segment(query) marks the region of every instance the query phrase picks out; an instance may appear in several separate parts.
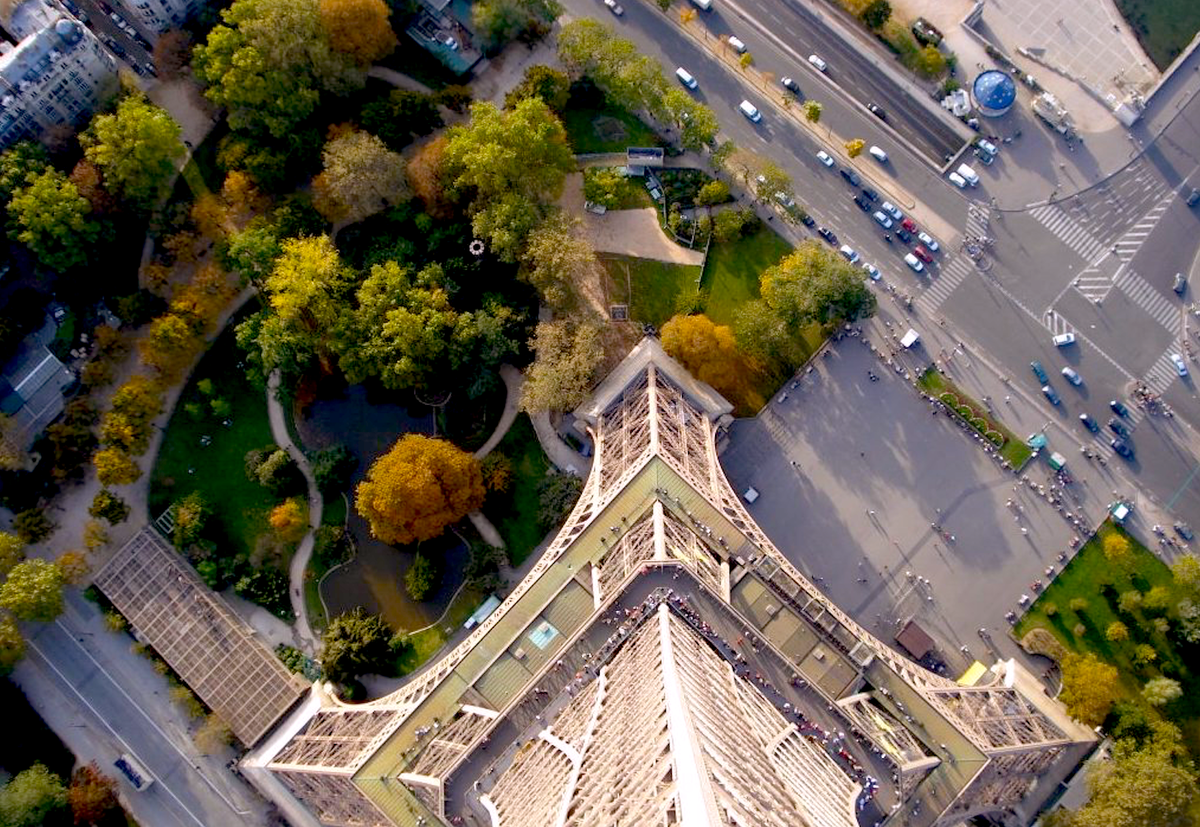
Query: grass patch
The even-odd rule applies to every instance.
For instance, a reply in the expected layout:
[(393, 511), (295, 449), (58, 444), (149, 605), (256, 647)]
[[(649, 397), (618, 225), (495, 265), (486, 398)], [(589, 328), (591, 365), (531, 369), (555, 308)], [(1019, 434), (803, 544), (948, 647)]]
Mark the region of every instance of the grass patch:
[(1116, 7), (1129, 24), (1142, 47), (1158, 69), (1165, 70), (1182, 52), (1200, 29), (1200, 5), (1191, 0), (1116, 0)]
[[(213, 509), (206, 535), (221, 538), (226, 550), (221, 556), (251, 553), (257, 537), (268, 530), (267, 513), (277, 502), (266, 488), (246, 478), (243, 458), (248, 451), (272, 443), (264, 389), (254, 386), (236, 366), (242, 357), (233, 334), (234, 320), (215, 342), (197, 366), (169, 421), (150, 480), (149, 503), (151, 517), (156, 517), (174, 501), (194, 491), (200, 491)], [(232, 406), (229, 428), (209, 411), (210, 398), (201, 393), (196, 384), (206, 378), (211, 379), (216, 389), (213, 396), (223, 398)], [(206, 411), (200, 419), (194, 419), (184, 408), (190, 403), (200, 404)], [(211, 436), (211, 445), (201, 446), (201, 436)]]
[(608, 276), (610, 301), (629, 304), (631, 319), (639, 323), (648, 323), (660, 328), (674, 313), (681, 293), (693, 294), (697, 293), (701, 267), (693, 265), (683, 265), (618, 255), (601, 255), (599, 258)]
[(706, 313), (716, 324), (731, 325), (736, 309), (746, 302), (759, 297), (759, 279), (762, 271), (776, 264), (793, 249), (789, 243), (766, 225), (754, 232), (733, 242), (714, 243), (710, 249), (702, 280), (702, 289), (708, 293)]
[(486, 595), (471, 588), (464, 588), (457, 595), (440, 621), (429, 628), (410, 635), (408, 639), (410, 644), (397, 659), (395, 675), (400, 676), (410, 673), (421, 666), (440, 650), (454, 630), (462, 626), (481, 604)]
[(628, 146), (660, 146), (664, 143), (656, 133), (628, 111), (612, 105), (598, 105), (576, 104), (574, 98), (561, 118), (571, 146), (576, 154), (615, 152), (624, 152)]
[(968, 406), (974, 411), (973, 418), (980, 418), (986, 421), (988, 429), (998, 432), (1003, 435), (1005, 442), (999, 450), (1000, 455), (1015, 469), (1019, 470), (1032, 456), (1033, 450), (1009, 429), (988, 413), (985, 407), (963, 392), (955, 384), (939, 373), (937, 369), (931, 366), (921, 376), (918, 381), (919, 386), (931, 395), (938, 396), (944, 393), (950, 393), (957, 397), (959, 404)]
[(538, 519), (539, 501), (537, 488), (549, 470), (549, 463), (542, 449), (528, 414), (520, 413), (495, 451), (508, 457), (512, 464), (513, 480), (506, 494), (492, 494), (484, 506), (505, 542), (509, 559), (513, 566), (520, 565), (544, 538), (546, 532), (541, 529)]

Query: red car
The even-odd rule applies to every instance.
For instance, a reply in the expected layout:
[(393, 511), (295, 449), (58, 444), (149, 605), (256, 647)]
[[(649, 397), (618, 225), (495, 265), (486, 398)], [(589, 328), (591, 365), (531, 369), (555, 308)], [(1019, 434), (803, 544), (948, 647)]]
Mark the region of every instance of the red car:
[(919, 244), (914, 248), (913, 253), (925, 263), (932, 263), (933, 259), (931, 254), (924, 245)]
[(907, 217), (901, 222), (901, 226), (910, 233), (914, 233), (918, 232), (917, 226), (911, 218)]

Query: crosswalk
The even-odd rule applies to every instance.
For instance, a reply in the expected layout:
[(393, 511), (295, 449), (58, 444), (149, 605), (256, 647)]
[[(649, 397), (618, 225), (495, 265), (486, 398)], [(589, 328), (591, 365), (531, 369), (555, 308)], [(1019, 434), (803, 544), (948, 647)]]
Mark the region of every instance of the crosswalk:
[(1029, 214), (1064, 244), (1087, 261), (1092, 261), (1104, 251), (1105, 246), (1075, 220), (1056, 205), (1044, 204), (1030, 209)]
[(1048, 309), (1043, 316), (1042, 321), (1043, 325), (1049, 330), (1052, 336), (1056, 336), (1065, 333), (1075, 333), (1076, 330), (1067, 320), (1052, 309)]
[(1176, 196), (1173, 192), (1163, 197), (1127, 231), (1114, 243), (1116, 256), (1123, 262), (1130, 262), (1143, 245)]
[(1083, 270), (1073, 279), (1073, 287), (1090, 301), (1097, 303), (1102, 302), (1114, 286), (1111, 276), (1099, 266), (1108, 256), (1104, 255), (1099, 259)]
[(1154, 394), (1161, 394), (1174, 382), (1178, 379), (1178, 373), (1170, 355), (1180, 352), (1177, 342), (1173, 342), (1171, 346), (1162, 355), (1147, 372), (1143, 381)]
[(990, 206), (971, 202), (968, 207), (968, 215), (965, 230), (966, 236), (976, 238), (987, 235), (990, 219)]
[(961, 254), (949, 257), (945, 260), (940, 268), (936, 278), (931, 277), (924, 292), (916, 302), (920, 311), (931, 314), (937, 311), (940, 307), (974, 268), (973, 264), (967, 256)]
[(1180, 311), (1178, 306), (1170, 301), (1130, 268), (1122, 268), (1118, 272), (1113, 281), (1114, 285), (1121, 289), (1135, 303), (1171, 332), (1177, 330), (1180, 324)]

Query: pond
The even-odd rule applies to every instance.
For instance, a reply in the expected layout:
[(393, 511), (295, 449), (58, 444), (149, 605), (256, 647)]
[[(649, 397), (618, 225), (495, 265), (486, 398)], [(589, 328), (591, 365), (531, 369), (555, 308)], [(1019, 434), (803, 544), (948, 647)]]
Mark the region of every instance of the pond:
[[(425, 544), (425, 551), (441, 561), (442, 580), (439, 589), (427, 602), (414, 602), (404, 590), (404, 575), (416, 556), (416, 546), (395, 547), (374, 539), (366, 521), (351, 507), (347, 523), (359, 549), (355, 559), (326, 576), (320, 590), (331, 617), (360, 606), (372, 613), (380, 613), (394, 629), (411, 631), (433, 623), (442, 613), (459, 584), (468, 549), (452, 531)], [(403, 404), (406, 395), (384, 392), (359, 384), (331, 392), (325, 391), (296, 418), (297, 429), (306, 448), (311, 451), (345, 443), (361, 460), (351, 485), (351, 491), (364, 477), (369, 466), (405, 433), (433, 434), (433, 418), (430, 409), (408, 396), (412, 407)]]

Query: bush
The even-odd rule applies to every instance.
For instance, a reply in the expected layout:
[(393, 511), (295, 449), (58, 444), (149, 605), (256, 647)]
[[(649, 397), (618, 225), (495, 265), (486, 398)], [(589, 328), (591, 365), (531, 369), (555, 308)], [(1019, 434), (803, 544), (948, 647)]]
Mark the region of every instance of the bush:
[(943, 392), (938, 397), (945, 405), (956, 408), (958, 404), (958, 399), (952, 392)]
[(414, 601), (422, 601), (429, 597), (437, 586), (439, 574), (436, 564), (429, 558), (419, 553), (405, 575), (405, 590)]
[(115, 525), (127, 519), (131, 510), (129, 505), (122, 499), (107, 489), (102, 489), (95, 496), (88, 512), (93, 517), (106, 520), (110, 525)]
[(994, 445), (998, 448), (1003, 447), (1006, 441), (1003, 434), (994, 430), (989, 430), (985, 433), (985, 437)]
[(542, 530), (546, 531), (562, 523), (570, 513), (582, 490), (582, 481), (575, 475), (561, 471), (553, 471), (539, 483), (538, 490), (539, 505), (538, 512), (538, 522)]
[(350, 449), (343, 445), (338, 445), (315, 452), (310, 458), (314, 477), (317, 485), (323, 494), (331, 494), (347, 490), (354, 472), (358, 466), (358, 459)]
[(55, 527), (41, 508), (31, 508), (18, 513), (14, 518), (13, 527), (20, 539), (27, 544), (34, 544), (48, 537), (53, 531)]
[(324, 525), (316, 530), (313, 553), (320, 566), (326, 570), (350, 559), (353, 549), (346, 531), (342, 526)]
[(260, 568), (238, 579), (234, 586), (235, 593), (265, 608), (280, 616), (290, 616), (290, 605), (288, 595), (288, 576), (275, 568)]
[(485, 486), (489, 492), (501, 494), (505, 492), (510, 488), (513, 478), (512, 461), (505, 455), (497, 451), (492, 451), (482, 460), (481, 469)]
[(970, 406), (963, 404), (956, 409), (958, 414), (968, 421), (972, 418), (974, 411)]
[(728, 186), (723, 180), (712, 180), (701, 187), (695, 198), (695, 204), (703, 206), (709, 206), (724, 203), (731, 200), (731, 194)]
[(984, 419), (977, 417), (970, 419), (970, 424), (981, 433), (985, 433), (987, 430), (987, 423)]

